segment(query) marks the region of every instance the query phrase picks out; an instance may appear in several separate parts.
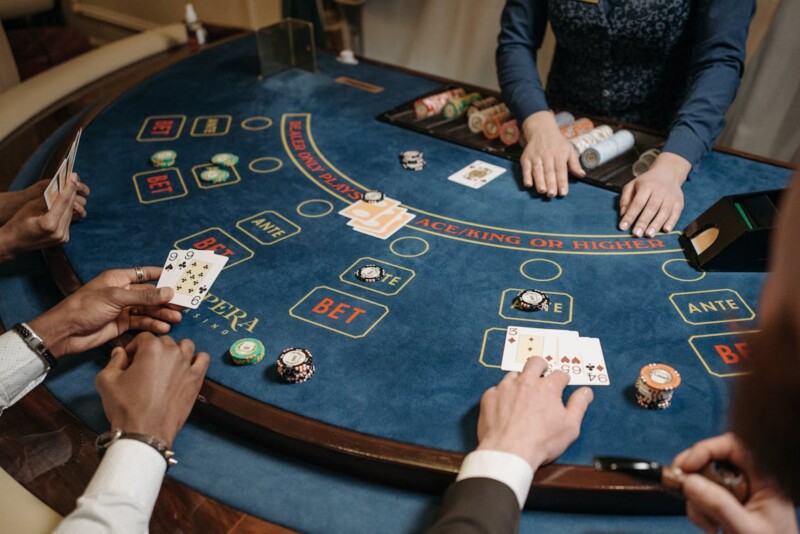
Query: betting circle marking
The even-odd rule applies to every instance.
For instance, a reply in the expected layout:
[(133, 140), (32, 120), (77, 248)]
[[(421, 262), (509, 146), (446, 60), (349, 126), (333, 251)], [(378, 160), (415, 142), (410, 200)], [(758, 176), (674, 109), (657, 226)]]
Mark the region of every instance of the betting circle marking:
[[(329, 214), (334, 210), (334, 206), (330, 201), (322, 199), (312, 199), (301, 202), (296, 208), (296, 212), (300, 215), (307, 218), (318, 218), (323, 217)], [(315, 205), (320, 204), (326, 206), (325, 210), (319, 213), (307, 212), (309, 211), (304, 212), (302, 208), (306, 208), (310, 205)]]
[[(553, 281), (561, 277), (563, 273), (563, 269), (559, 264), (554, 261), (548, 259), (538, 258), (533, 258), (535, 259), (530, 259), (524, 262), (520, 265), (520, 273), (526, 278), (533, 281), (538, 282), (548, 282)], [(530, 275), (525, 272), (525, 266), (534, 262), (544, 262), (555, 266), (556, 270), (556, 274), (549, 278), (538, 278)]]
[[(274, 172), (278, 170), (283, 166), (283, 162), (279, 158), (266, 156), (268, 157), (263, 157), (257, 158), (251, 161), (248, 167), (252, 172), (260, 174), (266, 174)], [(264, 169), (257, 168), (256, 164), (266, 161), (276, 162), (276, 165), (270, 168)]]
[[(412, 236), (404, 236), (396, 239), (390, 244), (389, 249), (394, 255), (405, 258), (412, 258), (421, 256), (425, 254), (429, 251), (430, 247), (429, 243), (424, 239), (418, 237)], [(424, 248), (419, 252), (414, 254), (406, 253), (401, 253), (395, 250), (396, 244), (409, 240), (419, 241), (423, 243)]]
[(695, 278), (682, 278), (669, 273), (666, 266), (674, 262), (684, 262), (688, 264), (688, 260), (681, 258), (673, 258), (668, 260), (663, 263), (661, 268), (663, 273), (668, 277), (674, 280), (681, 282), (688, 282), (686, 283), (695, 282), (701, 280), (707, 275), (707, 272), (701, 272), (699, 276)]
[(241, 125), (242, 129), (250, 131), (258, 131), (266, 129), (272, 126), (273, 122), (271, 118), (259, 116), (255, 116), (242, 120)]

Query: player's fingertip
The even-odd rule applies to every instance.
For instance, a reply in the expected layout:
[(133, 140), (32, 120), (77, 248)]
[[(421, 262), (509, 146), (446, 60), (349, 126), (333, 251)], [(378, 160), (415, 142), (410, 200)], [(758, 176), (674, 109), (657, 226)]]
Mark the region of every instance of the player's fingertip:
[(167, 287), (160, 287), (162, 288), (158, 288), (158, 295), (159, 297), (164, 299), (168, 299), (172, 297), (173, 291), (171, 288)]
[(627, 230), (629, 227), (629, 223), (626, 221), (622, 221), (619, 226), (619, 229), (623, 231)]
[(633, 235), (638, 238), (638, 237), (642, 237), (643, 233), (643, 231), (640, 227), (636, 227), (632, 232)]

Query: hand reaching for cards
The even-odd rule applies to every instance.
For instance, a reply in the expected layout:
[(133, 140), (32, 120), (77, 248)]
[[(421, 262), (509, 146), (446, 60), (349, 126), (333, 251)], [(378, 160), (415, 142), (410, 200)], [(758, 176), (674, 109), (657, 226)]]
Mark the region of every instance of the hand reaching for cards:
[(728, 460), (737, 466), (747, 475), (750, 485), (750, 497), (743, 505), (727, 490), (704, 477), (696, 474), (688, 474), (683, 481), (683, 492), (687, 502), (687, 517), (705, 532), (716, 533), (721, 529), (728, 534), (738, 533), (767, 532), (796, 533), (798, 529), (794, 507), (791, 501), (782, 495), (768, 480), (761, 477), (754, 471), (749, 454), (732, 433), (726, 434), (701, 441), (678, 455), (672, 464), (687, 473), (696, 473), (712, 460)]
[[(68, 242), (70, 223), (76, 218), (81, 218), (86, 215), (86, 197), (89, 193), (88, 187), (78, 181), (75, 174), (66, 184), (49, 210), (44, 199), (41, 195), (41, 184), (35, 184), (21, 193), (27, 195), (32, 191), (38, 193), (35, 197), (22, 205), (0, 229), (0, 261), (9, 261), (22, 253)], [(18, 202), (23, 196), (18, 194), (11, 198), (12, 203)]]
[(581, 423), (593, 396), (592, 390), (585, 386), (572, 393), (565, 406), (562, 401), (562, 394), (569, 381), (569, 375), (557, 370), (546, 377), (541, 377), (547, 368), (547, 362), (538, 356), (528, 359), (522, 373), (508, 372), (498, 385), (487, 390), (482, 397), (478, 425), (478, 449), (493, 450), (513, 453), (525, 459), (535, 471), (541, 465), (554, 460), (579, 436)]
[(550, 197), (568, 195), (568, 171), (572, 172), (577, 176), (581, 177), (585, 176), (585, 171), (581, 168), (577, 152), (572, 145), (560, 131), (555, 121), (554, 116), (549, 110), (531, 114), (523, 123), (523, 130), (528, 141), (520, 159), (524, 187), (529, 188), (535, 186), (538, 193)]
[(186, 338), (178, 343), (168, 336), (158, 337), (146, 332), (140, 334), (125, 348), (118, 347), (113, 350), (109, 363), (97, 376), (96, 383), (105, 412), (112, 427), (129, 432), (147, 434), (163, 441), (170, 447), (177, 433), (185, 422), (195, 401), (210, 361), (209, 355), (203, 352), (195, 354), (194, 344)]
[[(28, 323), (43, 340), (55, 357), (82, 352), (98, 346), (130, 330), (143, 330), (164, 335), (171, 329), (170, 323), (181, 321), (182, 313), (166, 305), (174, 294), (171, 288), (157, 288), (153, 285), (137, 283), (137, 276), (134, 268), (105, 271), (51, 309)], [(143, 282), (157, 280), (161, 272), (161, 267), (142, 267)]]

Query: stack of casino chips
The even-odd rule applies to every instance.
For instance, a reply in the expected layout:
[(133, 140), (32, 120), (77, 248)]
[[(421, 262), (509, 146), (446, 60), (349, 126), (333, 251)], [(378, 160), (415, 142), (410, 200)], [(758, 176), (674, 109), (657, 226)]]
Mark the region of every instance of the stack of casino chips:
[(362, 194), (362, 200), (369, 203), (379, 203), (384, 200), (385, 196), (383, 192), (376, 190), (369, 190)]
[(559, 128), (563, 126), (571, 124), (575, 121), (575, 117), (571, 113), (566, 111), (561, 111), (563, 112), (555, 113), (554, 117), (556, 124)]
[(511, 119), (501, 126), (499, 139), (506, 145), (510, 146), (520, 141), (520, 129), (518, 123), (515, 119)]
[(580, 118), (572, 122), (559, 127), (560, 131), (566, 138), (570, 140), (588, 132), (595, 128), (594, 122), (587, 118)]
[(589, 148), (611, 137), (614, 133), (611, 127), (607, 125), (602, 125), (593, 129), (587, 133), (581, 135), (571, 140), (572, 144), (580, 155)]
[(253, 338), (244, 338), (234, 343), (230, 348), (230, 353), (232, 360), (235, 365), (253, 365), (259, 363), (263, 358), (265, 354), (265, 348), (260, 340)]
[(354, 273), (356, 278), (361, 281), (368, 283), (373, 283), (382, 280), (385, 275), (385, 271), (381, 266), (373, 264), (368, 264), (360, 267)]
[(507, 113), (509, 117), (507, 105), (500, 103), (490, 107), (476, 112), (469, 116), (468, 121), (468, 127), (472, 133), (479, 133), (483, 132), (486, 123), (490, 118)]
[(230, 177), (229, 171), (213, 166), (205, 169), (200, 173), (200, 177), (204, 182), (213, 183), (221, 183), (227, 181)]
[(471, 117), (475, 113), (482, 111), (499, 104), (499, 100), (493, 96), (489, 96), (473, 103), (467, 111), (467, 117)]
[(516, 299), (516, 302), (519, 308), (525, 311), (549, 311), (550, 298), (543, 292), (535, 289), (526, 289), (519, 292)]
[(481, 94), (474, 92), (465, 96), (457, 97), (449, 100), (443, 107), (441, 112), (444, 118), (451, 120), (460, 117), (465, 114), (473, 103), (479, 101), (481, 98)]
[[(512, 118), (510, 110), (509, 111), (507, 108), (491, 116), (485, 117), (483, 128), (483, 134), (486, 139), (496, 139), (500, 137), (503, 125), (510, 121)], [(479, 114), (474, 116), (485, 115), (483, 114)]]
[(416, 119), (420, 120), (438, 115), (449, 101), (455, 98), (465, 96), (466, 92), (463, 88), (456, 88), (419, 99), (414, 102), (414, 107)]
[(581, 163), (585, 169), (592, 169), (609, 162), (630, 150), (633, 149), (635, 141), (633, 134), (629, 131), (623, 129), (616, 132), (608, 139), (586, 149), (583, 153), (580, 158)]
[(162, 150), (153, 154), (150, 159), (153, 166), (157, 168), (164, 168), (173, 166), (176, 162), (177, 154), (174, 150)]
[(212, 156), (211, 161), (214, 164), (221, 167), (233, 167), (238, 163), (239, 159), (235, 154), (229, 153), (219, 153)]
[(277, 366), (278, 374), (286, 381), (290, 383), (301, 383), (307, 381), (314, 375), (315, 369), (311, 353), (307, 349), (291, 347), (286, 349), (280, 353), (277, 362)]
[(642, 407), (655, 410), (660, 410), (668, 408), (671, 404), (674, 391), (678, 388), (681, 382), (681, 378), (678, 372), (673, 368), (665, 364), (651, 363), (643, 367), (635, 384), (637, 404)]
[(420, 171), (424, 169), (425, 165), (424, 155), (422, 151), (410, 150), (409, 151), (405, 151), (400, 154), (401, 165), (402, 165), (404, 169), (409, 170)]

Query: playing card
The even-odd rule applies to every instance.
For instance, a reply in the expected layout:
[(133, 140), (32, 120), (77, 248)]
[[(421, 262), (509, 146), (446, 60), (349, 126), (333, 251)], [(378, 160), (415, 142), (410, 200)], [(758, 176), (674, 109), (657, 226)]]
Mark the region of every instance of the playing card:
[(48, 209), (50, 209), (58, 196), (61, 189), (62, 180), (62, 176), (66, 176), (66, 168), (67, 162), (65, 158), (62, 162), (59, 168), (51, 179), (44, 193), (44, 196)]
[(390, 212), (385, 213), (381, 217), (371, 220), (368, 224), (363, 221), (356, 220), (352, 220), (347, 224), (355, 230), (362, 233), (385, 240), (404, 226), (416, 216), (414, 214), (410, 214), (403, 208), (392, 208)]
[(184, 255), (186, 251), (178, 249), (174, 249), (170, 251), (162, 269), (162, 272), (157, 283), (157, 287), (172, 287), (174, 281), (177, 276), (177, 263), (178, 258)]
[(339, 214), (352, 219), (365, 220), (369, 220), (379, 215), (389, 208), (393, 208), (400, 205), (400, 201), (386, 197), (382, 201), (375, 203), (367, 202), (360, 200), (340, 210)]
[(78, 147), (82, 132), (80, 128), (74, 139), (67, 157), (67, 170), (66, 177), (70, 176), (73, 171), (75, 159), (77, 154)]
[(477, 159), (476, 161), (453, 174), (448, 177), (449, 180), (474, 189), (479, 189), (497, 177), (506, 172), (506, 169)]
[(543, 357), (548, 363), (549, 370), (555, 366), (561, 340), (569, 338), (578, 338), (578, 331), (544, 329), (510, 326), (507, 330), (501, 367), (504, 370), (521, 372), (528, 358), (535, 356)]
[(581, 338), (583, 346), (583, 363), (585, 371), (584, 376), (587, 381), (586, 385), (599, 386), (605, 386), (610, 385), (610, 378), (602, 350), (599, 338)]
[(229, 257), (213, 254), (195, 254), (191, 259), (185, 260), (188, 265), (180, 271), (174, 286), (175, 294), (170, 303), (193, 309), (198, 307), (227, 262)]
[(373, 203), (362, 201), (356, 202), (341, 210), (340, 214), (351, 219), (347, 224), (355, 230), (380, 239), (387, 239), (416, 216), (407, 213), (407, 209), (400, 207), (400, 201), (385, 197), (381, 202)]
[(210, 256), (196, 255), (192, 260), (187, 260), (189, 264), (179, 275), (174, 287), (175, 293), (171, 303), (194, 309), (198, 307), (227, 262), (229, 257), (214, 254)]
[(599, 386), (606, 386), (610, 384), (607, 370), (598, 338), (573, 338), (563, 340), (559, 345), (559, 353), (555, 369), (567, 373), (570, 377), (569, 385), (578, 386), (582, 385)]

